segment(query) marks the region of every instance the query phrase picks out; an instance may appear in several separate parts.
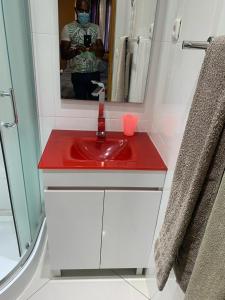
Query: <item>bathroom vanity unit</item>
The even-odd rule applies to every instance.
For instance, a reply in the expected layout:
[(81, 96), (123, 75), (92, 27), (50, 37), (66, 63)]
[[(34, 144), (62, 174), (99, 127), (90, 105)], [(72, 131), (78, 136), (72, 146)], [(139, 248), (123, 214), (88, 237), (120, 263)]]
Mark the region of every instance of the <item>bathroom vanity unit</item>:
[(104, 269), (133, 268), (140, 269), (147, 268), (150, 254), (165, 177), (167, 169), (159, 154), (146, 133), (137, 133), (134, 137), (125, 138), (122, 133), (107, 133), (105, 140), (99, 140), (94, 132), (70, 131), (53, 131), (48, 142), (38, 167), (43, 170), (44, 176), (46, 213), (47, 219), (51, 269), (56, 271), (70, 269)]

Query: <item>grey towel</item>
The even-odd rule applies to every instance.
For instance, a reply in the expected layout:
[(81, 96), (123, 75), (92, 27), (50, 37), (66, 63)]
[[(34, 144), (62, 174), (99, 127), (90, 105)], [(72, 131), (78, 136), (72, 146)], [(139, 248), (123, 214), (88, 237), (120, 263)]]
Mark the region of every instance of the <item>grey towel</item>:
[[(198, 248), (201, 243), (202, 238), (215, 196), (218, 185), (218, 180), (224, 167), (219, 158), (221, 149), (220, 142), (225, 122), (225, 37), (220, 37), (213, 42), (208, 48), (201, 72), (186, 127), (174, 175), (171, 193), (163, 225), (158, 239), (155, 245), (155, 254), (156, 270), (159, 289), (163, 290), (171, 270), (174, 265), (178, 281), (181, 282), (181, 287), (185, 290), (198, 252)], [(182, 243), (187, 240), (189, 236), (189, 230), (191, 230), (190, 252), (186, 249), (188, 254), (182, 257)], [(216, 183), (210, 187), (210, 178), (216, 174)], [(205, 202), (209, 204), (207, 207), (201, 204), (203, 197)], [(213, 194), (208, 201), (208, 193)], [(195, 228), (201, 228), (200, 233)], [(220, 166), (218, 171), (216, 164)]]
[(221, 136), (219, 143), (215, 151), (215, 155), (212, 161), (207, 175), (200, 195), (199, 200), (196, 204), (190, 223), (188, 227), (181, 246), (178, 252), (176, 259), (174, 263), (174, 269), (176, 276), (178, 282), (183, 291), (186, 291), (197, 257), (202, 240), (204, 235), (208, 220), (214, 204), (225, 169), (225, 129), (224, 129)]
[(185, 300), (225, 300), (225, 174), (224, 176), (219, 191), (218, 195), (215, 201), (205, 232), (199, 252), (190, 281), (186, 294)]

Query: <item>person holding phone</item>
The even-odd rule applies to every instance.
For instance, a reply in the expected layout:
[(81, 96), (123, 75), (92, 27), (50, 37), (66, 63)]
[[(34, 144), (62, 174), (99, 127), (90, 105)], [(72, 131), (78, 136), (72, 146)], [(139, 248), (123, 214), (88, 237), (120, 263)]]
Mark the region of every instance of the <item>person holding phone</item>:
[(74, 90), (75, 98), (82, 100), (99, 100), (92, 96), (92, 92), (95, 90), (96, 86), (92, 84), (91, 80), (100, 81), (100, 74), (98, 70), (99, 59), (101, 59), (104, 55), (104, 49), (99, 27), (98, 25), (90, 22), (90, 4), (88, 0), (77, 0), (75, 3), (75, 10), (77, 18), (78, 19), (68, 24), (63, 28), (61, 36), (61, 44), (60, 46), (62, 59), (69, 60), (72, 71), (71, 78)]

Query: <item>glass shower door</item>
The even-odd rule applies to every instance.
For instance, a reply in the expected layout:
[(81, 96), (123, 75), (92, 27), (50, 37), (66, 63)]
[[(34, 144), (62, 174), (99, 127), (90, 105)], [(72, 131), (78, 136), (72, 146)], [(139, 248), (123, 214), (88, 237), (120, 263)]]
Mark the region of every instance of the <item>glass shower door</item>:
[(29, 1), (25, 0), (0, 0), (0, 107), (0, 130), (1, 140), (8, 181), (9, 191), (14, 218), (20, 253), (22, 257), (28, 248), (33, 245), (38, 235), (44, 217), (44, 213), (41, 198), (39, 175), (37, 166), (40, 154), (38, 121), (36, 105), (36, 98), (33, 65), (31, 35), (29, 15)]
[(14, 216), (20, 252), (21, 256), (26, 250), (27, 245), (31, 243), (31, 237), (27, 207), (26, 202), (26, 194), (24, 185), (23, 172), (18, 134), (17, 120), (16, 109), (13, 97), (13, 90), (11, 78), (10, 66), (8, 56), (4, 22), (2, 7), (0, 7), (0, 65), (0, 125), (1, 123), (0, 129), (2, 146), (6, 165), (7, 167), (8, 181), (11, 199), (12, 208)]
[(0, 141), (0, 281), (16, 266), (20, 259), (17, 237), (15, 229), (14, 219), (13, 217), (10, 198), (10, 193), (9, 193), (7, 177), (1, 143)]
[(39, 157), (40, 159), (39, 128), (36, 104), (36, 95), (34, 75), (33, 55), (32, 46), (30, 22), (29, 0), (1, 0), (3, 9), (8, 55), (10, 63), (11, 77), (12, 84), (14, 91), (18, 121), (17, 125), (21, 155), (21, 160), (23, 168), (23, 176), (27, 201), (27, 206), (30, 228), (31, 240), (35, 239), (43, 219), (44, 214), (41, 199), (39, 176), (39, 172), (37, 168)]

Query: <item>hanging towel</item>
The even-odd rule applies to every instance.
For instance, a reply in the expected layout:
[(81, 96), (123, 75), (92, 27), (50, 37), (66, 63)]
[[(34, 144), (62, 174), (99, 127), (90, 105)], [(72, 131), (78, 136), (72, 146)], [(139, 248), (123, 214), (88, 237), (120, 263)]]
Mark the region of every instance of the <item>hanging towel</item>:
[(125, 78), (126, 58), (126, 48), (127, 36), (124, 36), (120, 38), (119, 47), (119, 52), (117, 58), (117, 67), (115, 84), (113, 88), (114, 91), (113, 96), (114, 101), (119, 102), (124, 102), (125, 96)]
[(129, 102), (129, 98), (130, 84), (132, 82), (130, 82), (132, 67), (133, 58), (133, 54), (129, 49), (129, 43), (128, 41), (127, 48), (126, 56), (125, 69), (125, 77), (124, 96), (125, 102)]
[(193, 213), (190, 223), (188, 227), (181, 246), (179, 249), (176, 259), (174, 263), (174, 269), (176, 276), (178, 282), (183, 291), (186, 291), (196, 260), (199, 250), (205, 231), (206, 226), (215, 201), (224, 172), (225, 168), (225, 161), (224, 157), (225, 151), (225, 129), (224, 129), (220, 138), (219, 143), (215, 151), (215, 154), (210, 165), (200, 196)]
[(199, 252), (190, 281), (186, 294), (185, 300), (225, 300), (225, 175), (224, 175), (219, 191), (208, 222)]
[[(210, 187), (211, 174), (219, 174), (223, 168), (223, 163), (218, 171), (214, 169), (221, 154), (216, 151), (222, 151), (220, 141), (223, 136), (223, 129), (225, 122), (225, 37), (221, 37), (212, 42), (208, 48), (199, 79), (186, 127), (178, 158), (173, 180), (171, 193), (163, 225), (158, 239), (155, 245), (155, 255), (156, 271), (158, 284), (160, 291), (164, 288), (170, 272), (175, 263), (182, 264), (182, 258), (179, 260), (181, 256), (183, 242), (188, 233), (189, 225), (193, 228), (200, 228), (203, 233), (211, 210), (212, 204), (207, 207), (202, 207), (201, 203), (205, 191), (212, 194), (210, 201), (214, 202), (216, 186)], [(198, 245), (201, 244), (202, 234), (195, 230), (191, 235), (194, 240), (199, 239)], [(196, 248), (194, 257), (190, 257), (186, 264), (195, 262), (197, 250)], [(199, 222), (200, 225), (192, 226), (192, 222)], [(215, 179), (218, 185), (219, 175), (216, 175)], [(189, 274), (185, 280), (188, 282)], [(183, 279), (178, 277), (178, 282)], [(199, 217), (194, 217), (196, 213)], [(185, 287), (181, 284), (184, 291)]]
[(148, 76), (148, 70), (150, 58), (151, 46), (151, 40), (148, 38), (140, 37), (138, 45), (137, 43), (134, 49), (131, 77), (130, 83), (129, 102), (132, 103), (142, 103), (144, 99), (145, 96), (146, 84)]

